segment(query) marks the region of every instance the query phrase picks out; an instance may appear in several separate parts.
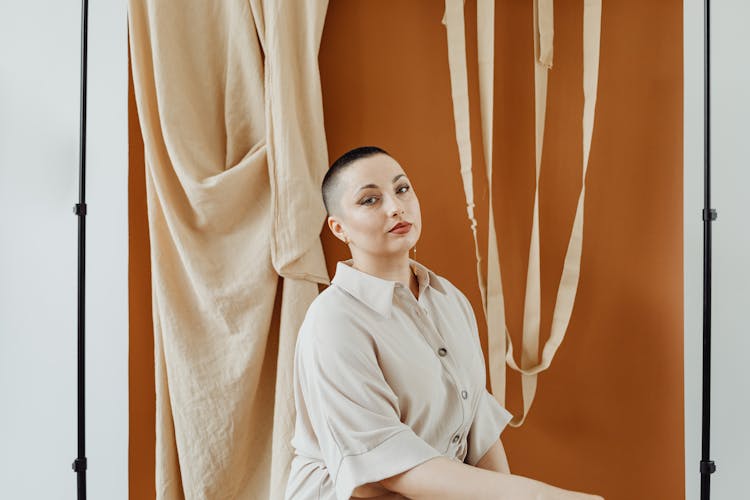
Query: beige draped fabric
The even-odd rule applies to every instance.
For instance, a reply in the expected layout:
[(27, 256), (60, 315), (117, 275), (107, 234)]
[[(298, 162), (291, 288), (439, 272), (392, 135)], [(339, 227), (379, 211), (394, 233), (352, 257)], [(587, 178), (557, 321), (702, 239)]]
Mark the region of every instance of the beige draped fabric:
[[(134, 85), (145, 148), (147, 195), (151, 252), (157, 401), (156, 492), (157, 499), (282, 498), (291, 461), (294, 414), (292, 367), (296, 334), (309, 304), (318, 294), (318, 283), (330, 284), (319, 236), (325, 216), (319, 187), (328, 165), (317, 58), (327, 2), (279, 0), (165, 1), (129, 0), (129, 27)], [(282, 286), (277, 360), (266, 358), (273, 312), (277, 286)]]
[(475, 247), (478, 279), (485, 316), (487, 320), (491, 387), (496, 400), (505, 405), (505, 363), (522, 375), (523, 412), (511, 421), (513, 428), (522, 425), (531, 407), (536, 391), (538, 374), (548, 368), (564, 337), (572, 312), (579, 279), (582, 250), (585, 179), (592, 139), (598, 75), (601, 19), (601, 0), (583, 0), (583, 82), (584, 104), (582, 117), (583, 137), (583, 181), (556, 299), (550, 335), (543, 349), (541, 363), (538, 352), (541, 317), (541, 290), (539, 234), (539, 181), (541, 169), (547, 96), (547, 74), (553, 60), (553, 0), (533, 0), (533, 19), (535, 90), (535, 163), (536, 183), (523, 324), (521, 367), (515, 361), (511, 339), (505, 320), (504, 301), (492, 197), (492, 146), (494, 59), (494, 2), (490, 0), (477, 0), (478, 64), (482, 136), (489, 193), (489, 214), (487, 279), (483, 275), (474, 213), (473, 182), (469, 125), (469, 109), (463, 0), (446, 0), (443, 22), (447, 29), (448, 51), (457, 143), (459, 150), (460, 168)]

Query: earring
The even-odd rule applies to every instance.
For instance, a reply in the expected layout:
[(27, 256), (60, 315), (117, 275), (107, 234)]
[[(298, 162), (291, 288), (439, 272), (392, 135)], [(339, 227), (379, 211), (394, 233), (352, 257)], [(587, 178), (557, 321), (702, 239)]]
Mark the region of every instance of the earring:
[(417, 249), (416, 244), (414, 248), (413, 246), (413, 260), (416, 260), (416, 247)]

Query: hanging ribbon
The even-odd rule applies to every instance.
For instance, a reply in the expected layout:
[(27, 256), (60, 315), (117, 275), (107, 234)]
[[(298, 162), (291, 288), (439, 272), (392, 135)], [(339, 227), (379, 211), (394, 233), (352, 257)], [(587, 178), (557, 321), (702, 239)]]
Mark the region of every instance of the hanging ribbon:
[(515, 361), (512, 343), (505, 319), (504, 302), (492, 198), (492, 162), (494, 59), (494, 4), (489, 0), (477, 0), (479, 80), (483, 145), (489, 190), (488, 276), (486, 282), (481, 271), (481, 261), (476, 234), (471, 167), (468, 95), (463, 0), (447, 0), (443, 23), (447, 27), (449, 61), (457, 140), (468, 213), (475, 244), (478, 278), (484, 311), (488, 326), (488, 341), (491, 383), (494, 395), (500, 404), (505, 404), (505, 363), (522, 375), (523, 413), (511, 421), (513, 428), (522, 425), (531, 407), (536, 391), (538, 374), (549, 367), (556, 351), (563, 339), (571, 316), (579, 281), (582, 248), (585, 181), (592, 136), (598, 77), (601, 17), (601, 0), (584, 0), (583, 57), (583, 88), (584, 92), (582, 185), (555, 304), (550, 336), (543, 349), (541, 362), (537, 361), (541, 318), (541, 291), (538, 198), (546, 114), (547, 72), (552, 65), (553, 45), (553, 0), (533, 0), (534, 25), (535, 109), (535, 195), (524, 312), (521, 369)]
[[(466, 65), (463, 0), (446, 0), (446, 9), (441, 23), (447, 26), (448, 49), (452, 97), (454, 108), (455, 131), (458, 144), (460, 167), (467, 207), (467, 214), (471, 223), (470, 227), (473, 235), (478, 276), (482, 277), (481, 266), (481, 258), (477, 236), (477, 223), (474, 213), (474, 200), (470, 133), (468, 89)], [(486, 310), (486, 292), (482, 284), (482, 298), (483, 306)]]

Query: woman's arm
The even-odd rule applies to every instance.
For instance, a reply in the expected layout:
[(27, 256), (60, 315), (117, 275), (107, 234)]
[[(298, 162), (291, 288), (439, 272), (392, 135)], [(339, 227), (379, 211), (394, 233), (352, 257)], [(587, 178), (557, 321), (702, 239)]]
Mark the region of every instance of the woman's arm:
[(355, 489), (352, 494), (352, 498), (373, 498), (392, 493), (391, 491), (380, 484), (380, 482), (372, 482), (360, 486)]
[[(504, 473), (510, 473), (507, 457), (504, 448), (499, 438), (488, 450), (475, 466), (486, 470)], [(352, 496), (355, 498), (373, 498), (387, 494), (391, 491), (387, 489), (379, 482), (373, 482), (357, 487), (354, 491)]]
[(510, 474), (510, 470), (507, 458), (501, 439), (498, 439), (489, 449), (476, 465), (476, 467), (487, 470)]
[(486, 470), (440, 456), (429, 460), (411, 469), (380, 481), (383, 486), (410, 499), (449, 500), (464, 499), (483, 500), (603, 500), (602, 497), (565, 490), (526, 477)]

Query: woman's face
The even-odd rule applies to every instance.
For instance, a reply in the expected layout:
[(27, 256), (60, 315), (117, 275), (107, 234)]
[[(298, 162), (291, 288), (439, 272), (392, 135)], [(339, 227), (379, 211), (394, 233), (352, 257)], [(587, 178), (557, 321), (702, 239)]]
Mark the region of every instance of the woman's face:
[[(333, 233), (344, 242), (348, 239), (352, 255), (364, 253), (373, 256), (382, 257), (408, 254), (409, 250), (414, 247), (421, 233), (421, 214), (419, 202), (412, 184), (397, 161), (385, 154), (377, 154), (369, 157), (356, 160), (342, 173), (338, 189), (339, 213), (329, 217), (328, 224)], [(399, 221), (410, 224), (409, 230), (390, 231)]]

